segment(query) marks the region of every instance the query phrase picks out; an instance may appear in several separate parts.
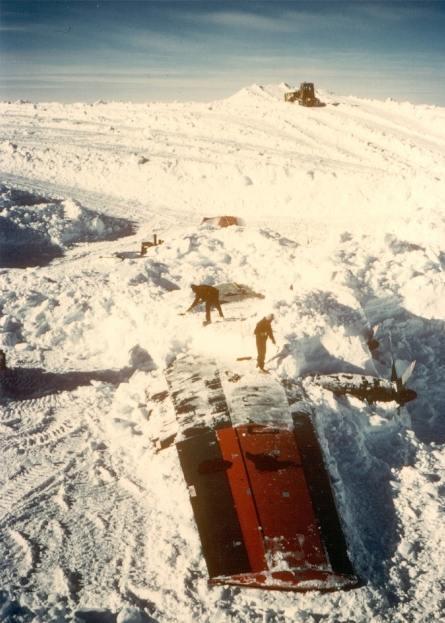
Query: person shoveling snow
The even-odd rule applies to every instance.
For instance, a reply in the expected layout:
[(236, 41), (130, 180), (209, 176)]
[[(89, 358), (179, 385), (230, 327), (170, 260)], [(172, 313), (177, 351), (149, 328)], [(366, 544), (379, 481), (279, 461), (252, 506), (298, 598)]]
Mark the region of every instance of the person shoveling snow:
[(212, 307), (214, 307), (218, 310), (220, 317), (224, 317), (222, 311), (219, 299), (219, 290), (213, 286), (192, 284), (191, 288), (195, 294), (195, 298), (191, 305), (187, 310), (187, 312), (191, 311), (196, 306), (202, 302), (205, 302), (206, 318), (204, 325), (211, 323), (211, 317), (210, 312)]
[(257, 355), (257, 366), (261, 371), (265, 371), (264, 367), (266, 352), (266, 344), (268, 336), (274, 344), (276, 344), (271, 325), (271, 323), (274, 318), (274, 314), (269, 314), (257, 323), (254, 332), (256, 337)]

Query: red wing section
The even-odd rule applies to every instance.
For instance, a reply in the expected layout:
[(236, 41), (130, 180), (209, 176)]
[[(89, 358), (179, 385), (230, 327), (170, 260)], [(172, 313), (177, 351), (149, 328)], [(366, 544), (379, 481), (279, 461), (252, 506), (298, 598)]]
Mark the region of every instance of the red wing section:
[[(250, 565), (249, 573), (211, 577), (211, 584), (233, 584), (270, 589), (304, 591), (313, 589), (322, 590), (334, 590), (357, 585), (346, 551), (346, 547), (316, 438), (309, 420), (306, 415), (306, 431), (300, 425), (301, 441), (293, 432), (264, 426), (245, 426), (219, 430), (217, 436), (223, 459), (236, 461), (236, 470), (233, 466), (227, 472), (230, 487)], [(329, 539), (338, 537), (343, 558), (338, 551), (336, 558), (344, 564), (334, 567), (329, 555), (333, 547), (326, 547), (322, 526), (329, 527)], [(313, 457), (316, 463), (311, 472), (314, 481), (310, 488), (305, 472), (306, 466)], [(312, 489), (316, 489), (319, 483), (323, 484), (322, 490), (316, 506), (312, 498)], [(320, 521), (317, 515), (318, 508), (327, 515)], [(238, 451), (242, 459), (238, 464)]]
[[(302, 591), (311, 590), (329, 591), (357, 586), (358, 582), (348, 558), (346, 545), (321, 451), (309, 416), (305, 413), (290, 413), (287, 403), (272, 387), (250, 387), (239, 392), (238, 402), (232, 400), (230, 414), (214, 362), (191, 362), (185, 359), (169, 370), (169, 383), (177, 414), (179, 434), (176, 444), (182, 469), (187, 484), (211, 584), (229, 584), (267, 589)], [(235, 405), (237, 426), (231, 425)], [(243, 422), (243, 409), (249, 415)], [(198, 392), (187, 391), (191, 385)]]
[(245, 466), (236, 429), (232, 428), (225, 428), (216, 432), (223, 458), (232, 462), (231, 468), (227, 471), (227, 475), (243, 538), (246, 548), (250, 565), (250, 572), (262, 572), (267, 568), (266, 555), (261, 525), (259, 519), (252, 488)]
[(320, 536), (319, 526), (315, 517), (298, 450), (293, 433), (288, 431), (268, 432), (267, 427), (258, 432), (248, 432), (248, 427), (239, 427), (237, 431), (244, 457), (247, 471), (253, 489), (268, 556), (269, 568), (286, 569), (307, 565), (327, 565)]
[[(177, 444), (180, 461), (189, 489), (191, 501), (211, 582), (215, 584), (232, 584), (269, 589), (305, 591), (313, 589), (334, 590), (357, 585), (346, 552), (346, 547), (326, 474), (320, 481), (321, 453), (315, 459), (317, 470), (312, 466), (314, 481), (310, 488), (305, 473), (305, 466), (311, 459), (310, 445), (317, 441), (313, 433), (302, 440), (302, 452), (294, 434), (286, 430), (269, 429), (264, 426), (242, 426), (235, 429), (229, 427), (185, 440)], [(319, 485), (323, 485), (315, 504), (311, 491)], [(326, 515), (320, 519), (317, 515), (317, 509)], [(327, 530), (327, 544), (322, 528)]]

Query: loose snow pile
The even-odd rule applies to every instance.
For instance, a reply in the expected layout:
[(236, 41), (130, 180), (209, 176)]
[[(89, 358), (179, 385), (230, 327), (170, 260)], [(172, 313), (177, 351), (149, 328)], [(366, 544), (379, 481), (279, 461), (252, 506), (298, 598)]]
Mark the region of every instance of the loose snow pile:
[(0, 267), (21, 267), (42, 265), (61, 255), (67, 246), (74, 243), (112, 239), (129, 234), (132, 230), (131, 222), (102, 215), (83, 207), (80, 203), (71, 199), (61, 200), (53, 200), (28, 192), (9, 188), (0, 184)]
[[(0, 104), (1, 261), (0, 282), (0, 345), (6, 352), (10, 369), (3, 373), (0, 394), (0, 622), (222, 622), (425, 623), (440, 620), (442, 559), (440, 495), (443, 491), (445, 426), (444, 221), (445, 110), (435, 107), (322, 95), (328, 106), (315, 110), (283, 103), (286, 85), (254, 86), (213, 104)], [(253, 361), (235, 362), (238, 356), (255, 356), (254, 325), (264, 314), (274, 312), (278, 349), (268, 347), (269, 368), (282, 380), (303, 377), (343, 521), (350, 557), (364, 586), (348, 593), (298, 594), (210, 587), (191, 508), (174, 447), (157, 454), (155, 439), (175, 419), (172, 404), (155, 398), (167, 390), (163, 369), (178, 353), (189, 352), (214, 357), (223, 370), (239, 369), (257, 379)], [(389, 376), (392, 352), (400, 361), (417, 361), (410, 384), (419, 398), (401, 410), (394, 404), (368, 405), (355, 398), (339, 398), (310, 383), (308, 374), (354, 372)], [(192, 301), (191, 282), (214, 284), (242, 283), (259, 295), (223, 305), (225, 319), (202, 328), (203, 311), (182, 315)], [(203, 216), (239, 215), (247, 224), (222, 229), (200, 225)], [(165, 241), (140, 257), (140, 244), (155, 233)], [(375, 324), (380, 345), (373, 359), (365, 343)]]

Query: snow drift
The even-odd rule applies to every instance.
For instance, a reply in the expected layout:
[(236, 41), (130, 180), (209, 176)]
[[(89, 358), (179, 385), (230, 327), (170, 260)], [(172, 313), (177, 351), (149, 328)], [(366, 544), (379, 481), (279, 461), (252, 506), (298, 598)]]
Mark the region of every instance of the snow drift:
[(78, 202), (71, 199), (53, 200), (28, 192), (9, 188), (4, 185), (0, 185), (0, 266), (9, 267), (22, 267), (46, 264), (56, 257), (62, 255), (64, 248), (75, 243), (102, 240), (110, 240), (132, 233), (132, 224), (126, 220), (113, 218), (85, 208)]

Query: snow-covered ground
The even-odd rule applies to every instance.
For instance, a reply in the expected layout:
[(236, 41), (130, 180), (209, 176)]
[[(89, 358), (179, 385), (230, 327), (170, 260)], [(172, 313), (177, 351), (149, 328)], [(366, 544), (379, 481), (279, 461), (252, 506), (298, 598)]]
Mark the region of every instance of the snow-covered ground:
[[(128, 103), (64, 104), (0, 103), (0, 342), (11, 369), (3, 376), (0, 399), (0, 622), (85, 622), (236, 623), (436, 623), (443, 613), (444, 548), (443, 511), (445, 444), (445, 216), (445, 108), (319, 94), (327, 107), (311, 109), (283, 102), (284, 86), (253, 86), (215, 103)], [(240, 369), (256, 378), (253, 362), (235, 362), (238, 356), (254, 355), (253, 327), (263, 314), (274, 312), (278, 354), (268, 365), (281, 379), (323, 372), (357, 371), (387, 375), (391, 348), (398, 359), (417, 362), (410, 384), (419, 396), (399, 413), (395, 404), (370, 406), (354, 398), (338, 398), (304, 380), (316, 414), (316, 425), (335, 490), (351, 559), (364, 586), (349, 592), (294, 594), (209, 586), (197, 532), (174, 446), (156, 455), (153, 443), (154, 428), (172, 413), (158, 413), (149, 397), (166, 388), (163, 370), (176, 354), (187, 351), (212, 355), (226, 371)], [(190, 284), (231, 282), (245, 283), (266, 297), (225, 306), (226, 321), (202, 327), (202, 312), (181, 316), (192, 300)], [(241, 216), (247, 225), (222, 229), (201, 226), (203, 216)], [(378, 324), (379, 351), (373, 361), (365, 345), (368, 326)], [(140, 258), (140, 243), (156, 233), (165, 241)]]

